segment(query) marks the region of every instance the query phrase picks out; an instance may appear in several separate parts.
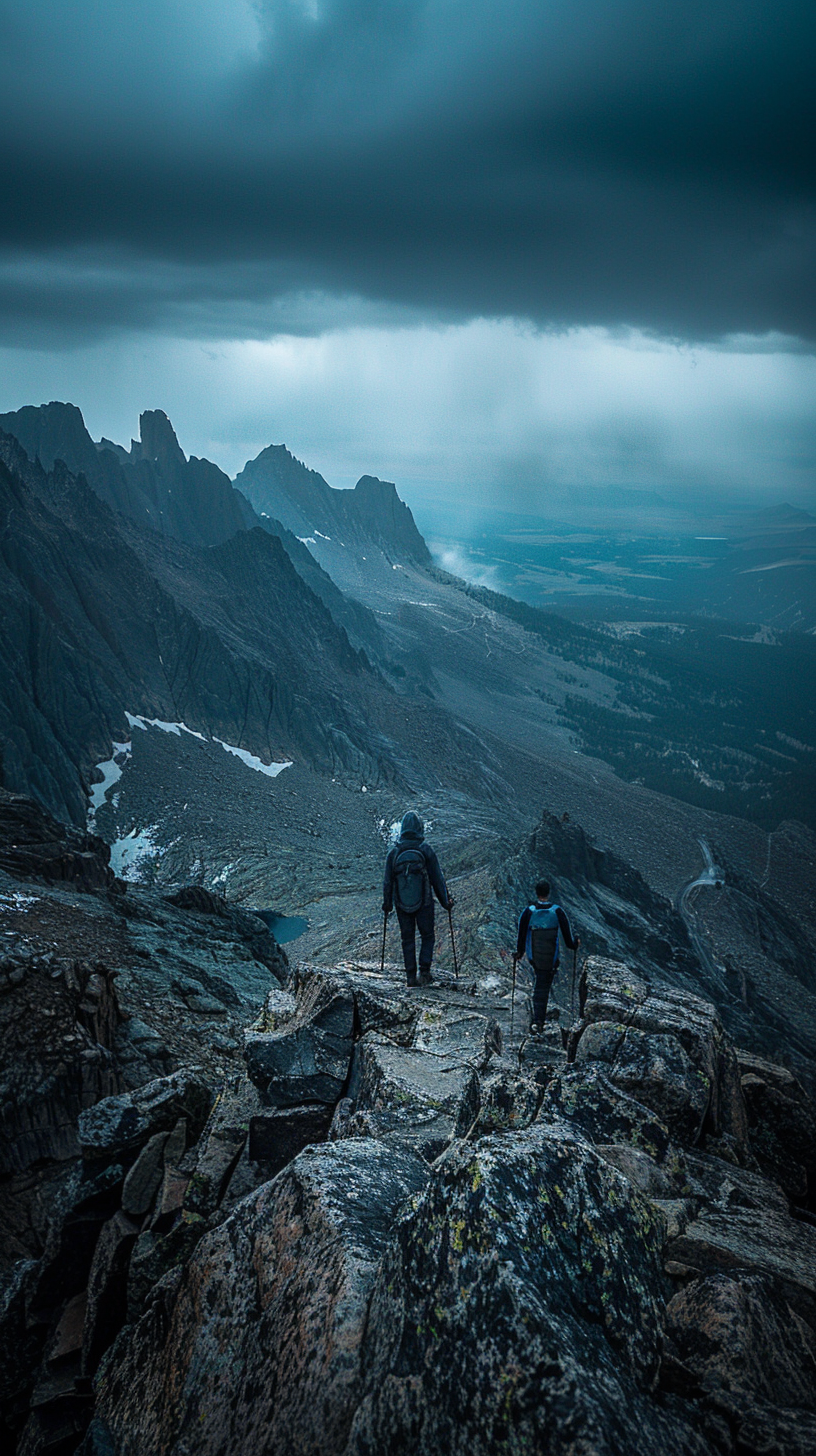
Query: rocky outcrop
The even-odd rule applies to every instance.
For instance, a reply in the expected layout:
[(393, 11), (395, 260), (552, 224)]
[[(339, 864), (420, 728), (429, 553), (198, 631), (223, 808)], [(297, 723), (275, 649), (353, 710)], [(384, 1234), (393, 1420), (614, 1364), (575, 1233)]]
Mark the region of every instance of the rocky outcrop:
[(132, 442), (129, 452), (105, 440), (97, 447), (87, 430), (80, 409), (68, 403), (55, 402), (0, 415), (0, 427), (18, 440), (32, 461), (38, 461), (47, 473), (61, 460), (72, 474), (83, 474), (89, 485), (108, 506), (154, 532), (169, 535), (194, 545), (212, 545), (254, 523), (252, 509), (220, 469), (208, 461), (185, 458), (168, 417), (161, 410), (145, 411), (140, 417), (140, 441)]
[[(156, 1283), (184, 1266), (208, 1228), (270, 1174), (263, 1162), (243, 1161), (250, 1118), (261, 1110), (257, 1092), (239, 1070), (238, 1045), (224, 1034), (248, 1020), (270, 989), (285, 1002), (272, 968), (288, 976), (287, 960), (261, 920), (204, 891), (178, 895), (176, 905), (132, 887), (127, 894), (65, 875), (65, 847), (85, 838), (50, 822), (36, 807), (7, 794), (6, 838), (0, 840), (22, 879), (0, 870), (3, 918), (0, 972), (0, 1020), (2, 1153), (0, 1157), (0, 1355), (0, 1427), (21, 1452), (73, 1453), (93, 1411), (91, 1380), (103, 1355), (128, 1319), (138, 1319)], [(32, 823), (48, 832), (23, 837), (18, 828)], [(207, 1009), (191, 1005), (194, 990)]]
[(0, 1175), (18, 1174), (46, 1160), (61, 1162), (79, 1153), (77, 1126), (83, 1111), (119, 1088), (119, 1071), (113, 1053), (120, 1017), (113, 973), (103, 962), (62, 961), (53, 954), (27, 956), (19, 953), (6, 958), (2, 972), (0, 1003), (0, 1123)]
[(157, 1080), (135, 1091), (104, 1099), (82, 1113), (78, 1120), (78, 1140), (82, 1155), (88, 1162), (126, 1157), (145, 1147), (159, 1133), (169, 1133), (183, 1117), (190, 1128), (190, 1141), (195, 1142), (203, 1129), (213, 1100), (211, 1090), (198, 1069), (185, 1069), (166, 1078)]
[(582, 1026), (575, 1056), (576, 1063), (593, 1062), (605, 1064), (610, 1081), (661, 1116), (680, 1143), (696, 1143), (705, 1129), (715, 1136), (727, 1138), (738, 1153), (746, 1149), (748, 1126), (736, 1055), (713, 1006), (697, 997), (648, 984), (625, 968), (590, 956), (584, 967), (581, 986)]
[(245, 1055), (249, 1074), (269, 1106), (290, 1107), (305, 1103), (320, 1103), (333, 1106), (339, 1099), (346, 1081), (352, 1052), (354, 1021), (354, 999), (349, 990), (326, 977), (314, 976), (303, 984), (297, 1011), (280, 1031), (247, 1033)]
[(489, 1453), (503, 1449), (606, 1452), (705, 1451), (705, 1444), (692, 1426), (678, 1429), (649, 1399), (660, 1365), (662, 1313), (661, 1230), (650, 1209), (571, 1127), (564, 1124), (482, 1138), (473, 1146), (454, 1146), (435, 1170), (426, 1193), (399, 1221), (381, 1268), (368, 1321), (364, 1351), (365, 1393), (355, 1416), (348, 1453), (406, 1449), (429, 1455), (445, 1449)]
[[(43, 1254), (14, 1271), (0, 1325), (0, 1347), (14, 1351), (5, 1374), (7, 1420), (32, 1455), (78, 1439), (92, 1415), (83, 1456), (154, 1456), (155, 1451), (310, 1453), (315, 1456), (372, 1456), (381, 1451), (493, 1453), (502, 1449), (740, 1456), (759, 1450), (806, 1456), (816, 1417), (811, 1391), (816, 1329), (816, 1232), (755, 1156), (736, 1055), (710, 1004), (657, 989), (625, 966), (596, 958), (587, 965), (577, 1025), (507, 1040), (487, 992), (447, 986), (400, 995), (374, 967), (298, 967), (286, 992), (273, 986), (245, 1039), (249, 1078), (236, 1069), (215, 1088), (191, 1067), (86, 1108), (77, 1121), (83, 1162), (67, 1165)], [(220, 905), (186, 894), (171, 912), (222, 924)], [(804, 1125), (799, 1122), (777, 1116), (774, 1147)]]
[(219, 939), (228, 937), (247, 946), (253, 958), (267, 967), (273, 977), (283, 985), (289, 978), (289, 966), (286, 953), (277, 943), (263, 920), (258, 916), (226, 900), (224, 896), (198, 885), (188, 885), (165, 897), (167, 904), (196, 915), (215, 918), (219, 928)]
[(60, 823), (34, 800), (0, 787), (0, 868), (17, 879), (42, 879), (54, 883), (64, 882), (83, 890), (106, 888), (119, 890), (123, 888), (110, 868), (110, 849), (106, 842), (99, 837)]
[(98, 1382), (97, 1413), (121, 1454), (193, 1447), (198, 1454), (263, 1450), (271, 1456), (285, 1456), (296, 1450), (306, 1456), (343, 1449), (361, 1391), (361, 1347), (372, 1285), (395, 1217), (406, 1200), (422, 1188), (428, 1171), (417, 1157), (366, 1139), (306, 1151), (202, 1241), (176, 1286), (161, 1288), (133, 1333), (113, 1350)]
[[(35, 796), (54, 813), (80, 826), (86, 822), (89, 783), (95, 765), (110, 759), (112, 742), (127, 740), (126, 712), (185, 724), (259, 755), (266, 761), (296, 756), (325, 770), (362, 773), (368, 782), (397, 777), (392, 747), (370, 724), (365, 701), (374, 702), (380, 686), (369, 665), (293, 565), (280, 540), (257, 525), (205, 550), (137, 528), (106, 507), (81, 475), (75, 479), (59, 460), (50, 474), (28, 460), (11, 436), (0, 437), (0, 509), (15, 525), (0, 544), (0, 607), (5, 625), (0, 644), (0, 723), (2, 783), (10, 790)], [(206, 462), (187, 462), (184, 469), (195, 473), (194, 494), (206, 503), (210, 482), (200, 477)], [(270, 630), (270, 623), (286, 622), (286, 631)]]
[(307, 468), (282, 445), (272, 445), (247, 464), (236, 478), (236, 485), (256, 509), (276, 519), (297, 536), (310, 538), (318, 559), (336, 537), (346, 545), (378, 547), (391, 556), (409, 559), (430, 567), (432, 558), (407, 505), (401, 501), (393, 484), (370, 476), (363, 476), (352, 491), (333, 490), (317, 472)]

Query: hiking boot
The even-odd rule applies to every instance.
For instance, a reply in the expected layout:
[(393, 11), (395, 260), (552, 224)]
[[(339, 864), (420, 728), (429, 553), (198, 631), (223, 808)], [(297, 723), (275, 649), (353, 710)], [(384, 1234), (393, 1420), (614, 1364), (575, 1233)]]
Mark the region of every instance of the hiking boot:
[(409, 988), (418, 986), (418, 981), (416, 973), (407, 973), (407, 985)]
[(530, 1033), (533, 1036), (538, 1036), (542, 1034), (544, 1030), (543, 1024), (535, 1022), (531, 1024)]
[(419, 977), (419, 984), (422, 986), (427, 986), (435, 984), (434, 979), (431, 974), (430, 969), (422, 969), (421, 967)]

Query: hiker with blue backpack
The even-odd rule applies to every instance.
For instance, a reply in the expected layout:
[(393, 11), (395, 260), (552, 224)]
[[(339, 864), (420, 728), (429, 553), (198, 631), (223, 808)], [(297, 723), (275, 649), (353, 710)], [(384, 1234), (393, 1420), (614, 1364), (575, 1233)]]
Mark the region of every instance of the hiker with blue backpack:
[(517, 943), (514, 959), (515, 964), (525, 956), (534, 974), (533, 1005), (531, 1031), (534, 1035), (544, 1030), (551, 986), (559, 967), (561, 936), (568, 950), (576, 951), (580, 944), (580, 937), (574, 937), (564, 909), (550, 900), (550, 883), (542, 879), (536, 885), (536, 900), (523, 911), (519, 921)]
[[(424, 837), (424, 824), (416, 813), (409, 812), (402, 818), (400, 836), (386, 858), (383, 889), (383, 911), (385, 923), (393, 907), (396, 911), (399, 926), (408, 987), (433, 984), (431, 965), (434, 946), (434, 894), (445, 911), (450, 912), (454, 902), (448, 891), (436, 854)], [(420, 934), (419, 975), (417, 979), (416, 931)]]

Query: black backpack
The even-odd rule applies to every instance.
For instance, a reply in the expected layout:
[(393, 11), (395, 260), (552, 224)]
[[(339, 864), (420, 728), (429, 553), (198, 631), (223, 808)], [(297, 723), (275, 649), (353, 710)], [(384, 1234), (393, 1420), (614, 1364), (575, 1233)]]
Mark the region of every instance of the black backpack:
[(419, 848), (404, 847), (396, 851), (393, 863), (394, 893), (397, 907), (408, 913), (415, 913), (430, 901), (430, 884), (425, 857)]

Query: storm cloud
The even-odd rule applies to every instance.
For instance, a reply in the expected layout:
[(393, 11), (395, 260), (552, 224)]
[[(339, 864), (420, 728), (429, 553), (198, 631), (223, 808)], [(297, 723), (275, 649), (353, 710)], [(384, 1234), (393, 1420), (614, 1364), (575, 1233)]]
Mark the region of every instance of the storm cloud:
[(545, 328), (632, 328), (688, 341), (773, 332), (809, 342), (816, 336), (813, 64), (816, 11), (809, 3), (697, 0), (659, 7), (641, 0), (580, 0), (557, 4), (463, 0), (144, 0), (137, 7), (119, 0), (30, 0), (0, 7), (0, 148), (4, 201), (0, 216), (0, 326), (9, 344), (65, 344), (133, 328), (194, 337), (259, 338), (349, 325), (449, 324), (479, 317), (515, 317)]

